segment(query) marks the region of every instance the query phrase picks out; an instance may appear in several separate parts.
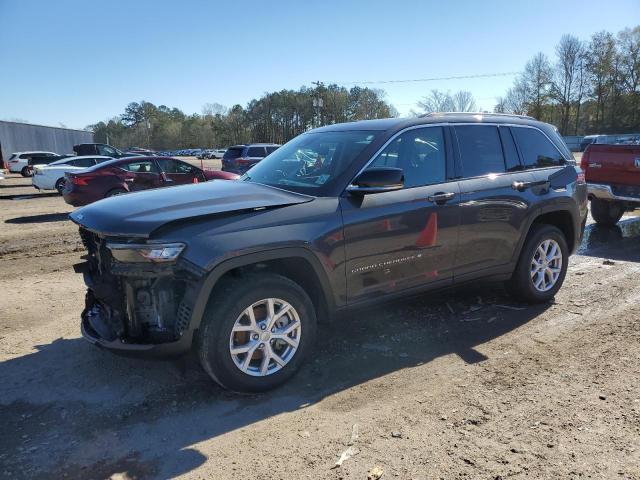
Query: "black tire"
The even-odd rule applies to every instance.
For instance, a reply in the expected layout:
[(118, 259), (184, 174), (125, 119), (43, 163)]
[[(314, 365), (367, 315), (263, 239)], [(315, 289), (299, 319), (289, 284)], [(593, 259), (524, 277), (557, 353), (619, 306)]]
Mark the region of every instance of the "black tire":
[(63, 193), (63, 192), (65, 185), (65, 178), (63, 177), (56, 181), (55, 188), (61, 196)]
[(595, 198), (591, 200), (591, 215), (598, 224), (608, 226), (613, 226), (620, 220), (623, 215), (625, 210), (623, 205), (619, 202), (610, 201), (606, 201)]
[(128, 193), (127, 190), (120, 188), (115, 188), (106, 193), (105, 197), (103, 198), (107, 198), (116, 196)]
[[(521, 252), (519, 259), (511, 279), (505, 283), (507, 290), (512, 296), (518, 300), (530, 303), (543, 303), (552, 299), (561, 287), (565, 278), (568, 265), (569, 251), (565, 237), (561, 230), (554, 226), (545, 224), (536, 224), (531, 228)], [(537, 248), (547, 239), (555, 240), (559, 245), (562, 256), (560, 273), (553, 287), (544, 292), (537, 289), (534, 285), (531, 273), (531, 263)]]
[(26, 166), (22, 168), (21, 172), (20, 172), (23, 177), (30, 177), (31, 175), (31, 173), (29, 169)]
[[(196, 336), (196, 347), (202, 367), (223, 388), (240, 393), (254, 393), (270, 390), (282, 384), (291, 378), (303, 363), (315, 340), (316, 326), (316, 315), (314, 307), (308, 295), (299, 285), (287, 278), (276, 274), (265, 273), (245, 275), (241, 278), (227, 280), (213, 292)], [(239, 317), (246, 308), (266, 298), (277, 298), (289, 303), (297, 311), (301, 325), (299, 346), (288, 363), (279, 370), (264, 376), (252, 376), (244, 372), (235, 364), (230, 351), (230, 341), (233, 327)]]

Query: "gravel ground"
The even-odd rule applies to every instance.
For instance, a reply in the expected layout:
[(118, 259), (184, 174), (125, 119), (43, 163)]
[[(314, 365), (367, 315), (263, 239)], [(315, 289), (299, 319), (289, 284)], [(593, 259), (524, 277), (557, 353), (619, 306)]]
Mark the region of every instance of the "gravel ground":
[[(81, 278), (71, 269), (82, 253), (76, 229), (65, 217), (72, 210), (59, 196), (34, 193), (29, 180), (10, 175), (0, 186), (0, 419), (0, 478), (154, 478), (365, 479), (372, 468), (379, 467), (387, 478), (416, 479), (457, 478), (640, 478), (640, 220), (626, 216), (618, 228), (604, 229), (590, 225), (578, 255), (572, 257), (566, 283), (553, 304), (532, 307), (513, 303), (497, 285), (481, 284), (350, 313), (321, 329), (313, 357), (290, 384), (274, 392), (249, 398), (226, 393), (211, 382), (191, 356), (173, 361), (147, 361), (123, 358), (98, 350), (80, 338), (79, 319), (85, 290)], [(342, 467), (332, 468), (344, 451)]]

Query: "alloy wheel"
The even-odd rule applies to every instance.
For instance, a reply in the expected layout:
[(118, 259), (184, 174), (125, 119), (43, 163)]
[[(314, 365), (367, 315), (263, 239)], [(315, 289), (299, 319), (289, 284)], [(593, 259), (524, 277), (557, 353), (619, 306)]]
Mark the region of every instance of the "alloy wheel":
[(254, 303), (245, 309), (237, 318), (230, 335), (229, 350), (231, 356), (236, 367), (244, 373), (253, 376), (265, 376), (270, 375), (280, 370), (290, 362), (298, 349), (302, 332), (300, 318), (296, 310), (290, 303), (278, 298), (267, 298)]
[(535, 289), (541, 292), (545, 292), (551, 289), (555, 286), (562, 271), (562, 252), (558, 242), (552, 239), (544, 239), (535, 250), (530, 266), (530, 273), (532, 282)]

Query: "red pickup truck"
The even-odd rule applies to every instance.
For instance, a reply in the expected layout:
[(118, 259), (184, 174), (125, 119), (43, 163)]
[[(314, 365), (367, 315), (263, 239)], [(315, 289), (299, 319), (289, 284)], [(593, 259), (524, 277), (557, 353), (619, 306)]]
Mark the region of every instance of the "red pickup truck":
[(588, 192), (591, 203), (591, 213), (597, 223), (607, 225), (613, 225), (617, 223), (625, 212), (640, 208), (640, 145), (618, 145), (592, 144), (587, 147), (582, 157), (580, 166), (585, 173), (585, 178), (588, 185)]

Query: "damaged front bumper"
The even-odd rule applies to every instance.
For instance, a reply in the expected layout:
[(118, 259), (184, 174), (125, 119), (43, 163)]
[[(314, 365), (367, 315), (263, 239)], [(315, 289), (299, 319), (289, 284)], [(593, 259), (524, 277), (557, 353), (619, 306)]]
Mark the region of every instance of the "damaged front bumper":
[(192, 313), (204, 273), (198, 268), (184, 261), (172, 263), (129, 263), (116, 261), (107, 247), (107, 240), (81, 227), (80, 234), (88, 252), (83, 263), (74, 266), (76, 273), (82, 273), (87, 289), (84, 309), (81, 316), (81, 329), (83, 337), (94, 345), (125, 355), (154, 356), (167, 356), (183, 354), (191, 348), (194, 333)]

